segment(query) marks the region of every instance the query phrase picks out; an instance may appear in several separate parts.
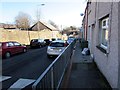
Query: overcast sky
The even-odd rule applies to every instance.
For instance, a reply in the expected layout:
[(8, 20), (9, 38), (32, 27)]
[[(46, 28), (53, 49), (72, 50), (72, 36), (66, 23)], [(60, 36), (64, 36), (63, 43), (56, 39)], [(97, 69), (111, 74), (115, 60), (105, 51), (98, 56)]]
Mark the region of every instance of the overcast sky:
[[(15, 18), (18, 14), (19, 12), (23, 12), (29, 14), (32, 18), (32, 19), (36, 20), (36, 12), (38, 8), (40, 11), (41, 16), (40, 18), (45, 21), (51, 20), (56, 23), (56, 24), (60, 26), (62, 25), (63, 27), (65, 26), (69, 26), (73, 25), (79, 27), (81, 26), (82, 18), (84, 18), (80, 16), (80, 13), (84, 13), (86, 5), (86, 0), (62, 0), (64, 1), (60, 0), (59, 1), (55, 0), (49, 0), (51, 1), (45, 0), (39, 0), (39, 2), (36, 0), (6, 0), (3, 1), (1, 0), (3, 2), (0, 5), (0, 23), (14, 23), (15, 19)], [(41, 6), (42, 3), (46, 4), (43, 6)]]

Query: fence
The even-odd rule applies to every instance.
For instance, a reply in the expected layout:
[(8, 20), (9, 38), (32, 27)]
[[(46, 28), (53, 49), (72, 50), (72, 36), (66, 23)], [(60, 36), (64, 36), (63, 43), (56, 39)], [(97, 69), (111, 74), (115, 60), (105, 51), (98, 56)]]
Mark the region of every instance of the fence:
[(72, 52), (75, 42), (74, 40), (70, 45), (68, 45), (64, 51), (52, 62), (49, 66), (36, 81), (32, 86), (32, 90), (36, 90), (40, 89), (42, 90), (43, 88), (43, 90), (47, 88), (47, 89), (51, 88), (49, 89), (54, 89), (58, 90), (60, 88), (65, 72), (70, 63), (70, 59), (71, 59)]

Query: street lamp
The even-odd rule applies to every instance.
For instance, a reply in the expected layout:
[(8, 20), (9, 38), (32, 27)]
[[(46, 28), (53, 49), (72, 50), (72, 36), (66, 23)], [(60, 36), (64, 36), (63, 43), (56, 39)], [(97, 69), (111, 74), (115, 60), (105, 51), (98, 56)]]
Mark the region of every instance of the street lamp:
[(41, 6), (44, 6), (46, 4), (41, 4)]
[[(83, 26), (83, 21), (82, 23), (82, 28), (81, 26), (80, 31), (82, 34), (82, 40), (84, 36), (83, 37), (84, 33)], [(85, 15), (82, 13), (80, 13), (81, 18), (83, 16)]]
[[(41, 4), (37, 5), (37, 20), (39, 21), (41, 18), (41, 6), (44, 6), (46, 4)], [(40, 8), (39, 9), (39, 7), (40, 7)]]
[(80, 12), (80, 16), (83, 16), (85, 14), (81, 13)]
[(36, 5), (38, 6), (37, 11), (37, 20), (38, 24), (37, 25), (38, 32), (38, 36), (40, 39), (39, 32), (39, 22), (41, 18), (40, 15), (41, 17), (40, 13), (41, 15), (41, 7), (39, 9), (39, 6), (43, 6), (46, 4), (39, 4), (41, 5)]

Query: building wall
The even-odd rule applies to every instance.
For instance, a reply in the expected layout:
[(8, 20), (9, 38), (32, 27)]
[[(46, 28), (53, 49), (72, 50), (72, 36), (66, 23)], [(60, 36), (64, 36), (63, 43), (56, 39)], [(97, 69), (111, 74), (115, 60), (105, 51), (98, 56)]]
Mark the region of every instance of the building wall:
[(95, 22), (96, 17), (95, 19), (96, 16), (95, 13), (96, 8), (94, 7), (96, 7), (96, 3), (94, 2), (92, 2), (89, 7), (88, 10), (88, 19), (89, 17), (88, 21), (89, 25), (96, 23)]
[(52, 37), (54, 38), (58, 38), (57, 33), (59, 32), (57, 31), (52, 31)]
[[(89, 39), (91, 43), (92, 42), (94, 47), (92, 47), (92, 51), (94, 51), (93, 53), (95, 61), (100, 70), (106, 78), (111, 86), (113, 88), (117, 88), (118, 86), (118, 3), (112, 2), (114, 3), (110, 2), (106, 2), (108, 3), (102, 2), (98, 2), (100, 3), (91, 3), (91, 8), (92, 6), (91, 12), (88, 16), (89, 20), (88, 18), (88, 26), (92, 26), (92, 24), (96, 24), (95, 25), (94, 31), (91, 31), (92, 34), (91, 35), (89, 31), (88, 34), (89, 34), (88, 41)], [(105, 15), (109, 14), (109, 18), (111, 19), (110, 23), (111, 27), (109, 29), (109, 45), (108, 54), (106, 54), (102, 52), (96, 47), (99, 43), (99, 19), (100, 19), (105, 16), (107, 16)], [(94, 36), (93, 41), (91, 38), (93, 34), (94, 35), (93, 38)], [(92, 16), (95, 16), (96, 15), (96, 19)], [(95, 8), (97, 9), (92, 9)], [(96, 8), (95, 6), (96, 4)], [(96, 11), (96, 14), (95, 13)], [(95, 21), (97, 22), (94, 22)]]
[[(0, 42), (3, 41), (17, 41), (21, 43), (21, 44), (25, 44), (28, 45), (29, 44), (31, 39), (39, 38), (44, 39), (52, 39), (53, 37), (53, 31), (51, 31), (47, 29), (40, 31), (28, 31), (14, 30), (2, 29), (1, 27), (0, 32)], [(61, 36), (63, 35), (59, 34), (59, 32), (56, 32), (55, 34), (54, 32), (54, 36), (56, 36), (58, 38), (63, 38), (66, 36)]]
[[(120, 38), (118, 38), (118, 58), (119, 66), (118, 70), (119, 72), (118, 77), (119, 75), (118, 80), (118, 86), (119, 90), (120, 90)], [(118, 37), (120, 37), (120, 1), (118, 7), (118, 13), (119, 11), (118, 16), (119, 16), (118, 19), (119, 20), (118, 23)]]
[(85, 40), (87, 40), (87, 30), (88, 26), (87, 28), (88, 24), (87, 26), (88, 22), (88, 7), (86, 7), (83, 20), (83, 26), (84, 30), (83, 28), (84, 32), (83, 31), (84, 36), (83, 34)]
[[(87, 41), (89, 42), (88, 45), (89, 48), (92, 54), (93, 54), (93, 44), (94, 46), (93, 42), (94, 43), (92, 39), (94, 37), (92, 37), (94, 33), (93, 34), (94, 31), (92, 27), (93, 24), (95, 24), (96, 15), (95, 14), (95, 8), (96, 10), (95, 6), (96, 8), (96, 3), (94, 2), (92, 3), (87, 7), (89, 7), (88, 10), (88, 31), (87, 38), (88, 36)], [(94, 17), (94, 18), (93, 19), (93, 17)]]

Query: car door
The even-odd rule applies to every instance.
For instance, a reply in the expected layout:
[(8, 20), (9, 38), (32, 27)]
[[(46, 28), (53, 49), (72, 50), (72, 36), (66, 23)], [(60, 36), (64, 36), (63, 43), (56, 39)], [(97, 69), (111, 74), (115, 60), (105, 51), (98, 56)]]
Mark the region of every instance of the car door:
[(23, 51), (22, 45), (21, 44), (17, 42), (13, 42), (16, 50), (15, 49), (16, 53), (19, 53)]
[(0, 41), (0, 59), (2, 56), (2, 43)]
[(6, 52), (10, 52), (11, 54), (15, 54), (16, 52), (16, 50), (14, 44), (11, 42), (7, 42), (6, 45), (6, 47), (4, 48)]

